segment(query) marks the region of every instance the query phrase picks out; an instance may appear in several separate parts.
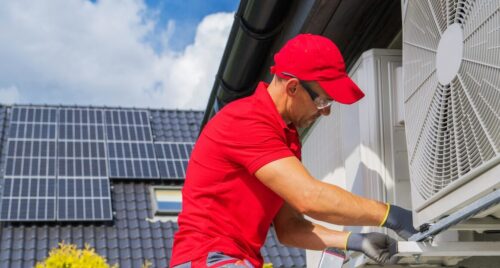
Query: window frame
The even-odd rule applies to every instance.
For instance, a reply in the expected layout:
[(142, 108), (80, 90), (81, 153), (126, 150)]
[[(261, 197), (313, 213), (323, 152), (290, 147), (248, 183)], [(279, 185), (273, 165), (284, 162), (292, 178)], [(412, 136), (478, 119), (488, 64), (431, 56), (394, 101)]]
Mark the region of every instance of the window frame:
[[(150, 196), (153, 212), (153, 217), (160, 216), (176, 216), (181, 212), (182, 208), (182, 186), (160, 186), (156, 185), (158, 186), (151, 186), (150, 189)], [(178, 210), (164, 210), (160, 209), (158, 203), (159, 203), (156, 192), (161, 190), (174, 191), (179, 191), (181, 194), (181, 198), (180, 202), (181, 206), (181, 210), (177, 211)]]

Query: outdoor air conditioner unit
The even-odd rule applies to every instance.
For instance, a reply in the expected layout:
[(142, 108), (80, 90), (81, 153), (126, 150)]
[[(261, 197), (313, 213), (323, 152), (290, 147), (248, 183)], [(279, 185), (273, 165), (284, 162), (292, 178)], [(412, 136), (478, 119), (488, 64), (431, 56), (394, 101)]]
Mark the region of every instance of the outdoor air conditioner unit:
[[(403, 1), (403, 74), (406, 135), (410, 173), (412, 204), (414, 212), (414, 225), (418, 226), (424, 223), (432, 223), (497, 190), (500, 184), (500, 0), (449, 0), (415, 1)], [(480, 213), (477, 217), (492, 216), (500, 217), (500, 207), (496, 206)]]
[[(355, 104), (349, 105), (334, 103), (332, 107), (330, 116), (320, 118), (308, 132), (303, 144), (302, 150), (303, 162), (313, 176), (325, 182), (334, 184), (360, 196), (394, 204), (411, 209), (409, 176), (404, 126), (401, 115), (402, 105), (402, 83), (400, 79), (401, 57), (401, 49), (370, 49), (362, 54), (350, 69), (349, 75), (364, 92), (366, 96)], [(362, 226), (337, 226), (325, 223), (320, 223), (332, 229), (359, 232), (387, 232), (386, 228)], [(351, 255), (352, 261), (342, 267), (360, 267), (370, 260), (361, 255)], [(317, 267), (321, 256), (319, 252), (307, 251), (307, 261), (308, 267)]]

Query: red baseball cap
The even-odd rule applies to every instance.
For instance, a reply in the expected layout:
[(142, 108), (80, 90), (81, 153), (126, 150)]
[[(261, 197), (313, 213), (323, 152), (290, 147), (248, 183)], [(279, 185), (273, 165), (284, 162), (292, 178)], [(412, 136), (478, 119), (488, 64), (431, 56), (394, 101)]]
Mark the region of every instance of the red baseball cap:
[(334, 43), (329, 39), (320, 35), (306, 34), (300, 34), (289, 40), (274, 56), (275, 65), (271, 67), (271, 73), (283, 78), (290, 78), (287, 74), (291, 74), (301, 80), (308, 81), (316, 81), (326, 92), (335, 101), (345, 104), (352, 104), (364, 97), (365, 95), (357, 85), (350, 79), (345, 71), (345, 64), (342, 55)]

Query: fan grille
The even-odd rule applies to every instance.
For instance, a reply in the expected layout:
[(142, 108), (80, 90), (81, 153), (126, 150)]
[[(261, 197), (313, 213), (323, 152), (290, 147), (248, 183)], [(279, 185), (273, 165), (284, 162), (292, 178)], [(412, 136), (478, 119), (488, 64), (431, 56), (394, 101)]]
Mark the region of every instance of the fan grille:
[[(410, 175), (412, 182), (423, 199), (427, 200), (452, 182), (459, 179), (487, 162), (500, 160), (500, 0), (453, 0), (443, 1), (429, 0), (427, 1), (408, 1), (407, 9), (403, 29), (403, 59), (407, 137), (410, 166)], [(444, 32), (452, 25), (459, 24), (463, 32), (463, 53), (457, 75), (447, 84), (441, 84), (437, 78), (436, 61), (437, 49)]]

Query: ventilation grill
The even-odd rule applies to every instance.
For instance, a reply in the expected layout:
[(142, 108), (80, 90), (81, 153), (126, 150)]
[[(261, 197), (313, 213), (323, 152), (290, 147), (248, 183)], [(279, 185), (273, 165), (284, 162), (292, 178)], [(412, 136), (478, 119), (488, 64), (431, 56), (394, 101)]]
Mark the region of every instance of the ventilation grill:
[(459, 0), (443, 1), (429, 0), (427, 1), (408, 1), (403, 29), (403, 60), (407, 138), (411, 178), (414, 185), (423, 199), (427, 200), (452, 182), (457, 180), (489, 161), (499, 163), (500, 157), (500, 0), (483, 0), (471, 1)]

